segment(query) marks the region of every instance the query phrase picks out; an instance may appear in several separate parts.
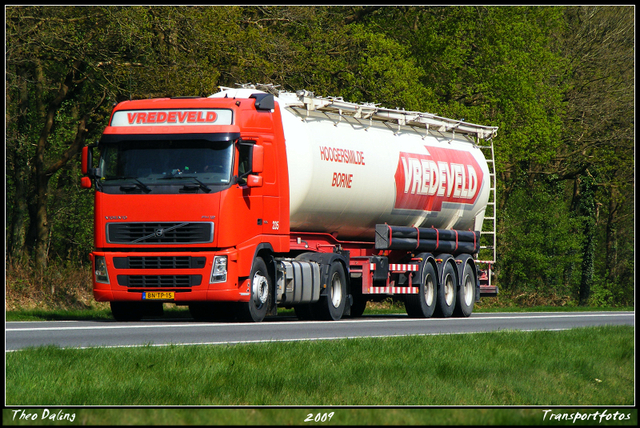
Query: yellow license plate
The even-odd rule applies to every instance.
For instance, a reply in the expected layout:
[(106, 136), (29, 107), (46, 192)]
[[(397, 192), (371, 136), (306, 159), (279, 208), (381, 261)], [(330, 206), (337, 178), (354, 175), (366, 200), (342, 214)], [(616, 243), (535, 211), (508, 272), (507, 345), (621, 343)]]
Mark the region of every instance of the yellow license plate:
[(175, 294), (175, 292), (144, 292), (142, 296), (143, 300), (174, 300)]

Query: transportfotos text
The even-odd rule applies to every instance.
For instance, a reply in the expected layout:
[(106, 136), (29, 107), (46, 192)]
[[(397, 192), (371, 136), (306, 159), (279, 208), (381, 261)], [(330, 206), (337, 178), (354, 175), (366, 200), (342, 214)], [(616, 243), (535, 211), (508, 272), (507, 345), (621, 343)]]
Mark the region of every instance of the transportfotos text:
[(548, 410), (543, 410), (544, 415), (543, 418), (544, 421), (571, 421), (574, 423), (577, 421), (592, 421), (600, 423), (604, 421), (626, 421), (631, 419), (631, 413), (621, 413), (617, 411), (615, 413), (611, 413), (606, 410), (589, 413), (580, 413), (582, 412), (569, 413), (555, 412), (549, 408)]

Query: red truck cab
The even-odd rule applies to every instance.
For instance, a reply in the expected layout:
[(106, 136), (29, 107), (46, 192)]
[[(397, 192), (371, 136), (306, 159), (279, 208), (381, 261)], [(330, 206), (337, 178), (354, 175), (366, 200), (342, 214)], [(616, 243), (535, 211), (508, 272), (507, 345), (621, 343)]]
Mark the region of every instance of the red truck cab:
[(100, 154), (97, 168), (93, 168), (91, 147), (83, 148), (83, 188), (95, 184), (95, 249), (91, 255), (94, 266), (94, 296), (97, 301), (110, 301), (115, 319), (138, 319), (146, 313), (157, 312), (164, 302), (191, 304), (195, 313), (199, 302), (233, 301), (246, 307), (244, 311), (249, 318), (262, 318), (267, 305), (249, 304), (252, 291), (249, 280), (256, 253), (266, 247), (272, 252), (287, 252), (289, 248), (289, 200), (286, 155), (280, 112), (272, 95), (257, 94), (251, 98), (182, 98), (124, 101), (116, 106), (97, 146)]

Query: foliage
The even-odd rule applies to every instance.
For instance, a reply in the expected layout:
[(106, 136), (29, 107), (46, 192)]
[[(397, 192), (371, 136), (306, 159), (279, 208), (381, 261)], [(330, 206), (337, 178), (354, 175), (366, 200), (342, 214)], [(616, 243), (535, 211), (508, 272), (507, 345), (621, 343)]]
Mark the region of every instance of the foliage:
[[(498, 184), (499, 284), (502, 290), (568, 293), (585, 303), (593, 292), (592, 302), (629, 303), (633, 299), (634, 247), (634, 16), (632, 7), (569, 6), (565, 7), (425, 6), (190, 6), (10, 6), (6, 8), (6, 245), (8, 261), (30, 263), (44, 272), (50, 260), (87, 263), (92, 241), (92, 194), (79, 189), (78, 153), (82, 146), (99, 138), (112, 104), (125, 99), (185, 95), (208, 95), (223, 87), (245, 82), (278, 84), (285, 90), (309, 89), (319, 95), (340, 96), (349, 101), (378, 103), (384, 106), (418, 110), (500, 127), (495, 143)], [(587, 211), (583, 192), (591, 192)]]
[(582, 247), (582, 230), (583, 217), (571, 217), (566, 215), (568, 203), (561, 191), (546, 190), (543, 182), (531, 189), (524, 185), (513, 191), (505, 210), (499, 237), (498, 267), (504, 290), (523, 293), (555, 293), (561, 295), (573, 295), (579, 286), (580, 259), (580, 251)]

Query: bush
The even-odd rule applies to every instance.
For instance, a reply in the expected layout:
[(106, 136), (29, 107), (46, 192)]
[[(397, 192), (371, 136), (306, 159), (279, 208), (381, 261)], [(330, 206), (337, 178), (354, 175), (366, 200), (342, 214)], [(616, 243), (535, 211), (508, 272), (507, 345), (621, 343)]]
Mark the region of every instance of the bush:
[(59, 309), (76, 310), (108, 307), (103, 303), (93, 301), (92, 289), (91, 268), (86, 265), (59, 262), (51, 262), (43, 272), (30, 265), (21, 263), (9, 263), (6, 270), (6, 293), (5, 306), (6, 310), (45, 309)]
[(520, 188), (510, 194), (503, 218), (502, 235), (498, 247), (499, 253), (498, 258), (501, 269), (499, 279), (502, 290), (518, 293), (528, 293), (570, 295), (576, 290), (580, 279), (580, 257), (582, 246), (581, 219), (570, 215), (568, 203), (562, 195), (547, 189), (541, 184), (532, 189)]

